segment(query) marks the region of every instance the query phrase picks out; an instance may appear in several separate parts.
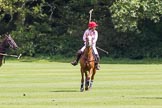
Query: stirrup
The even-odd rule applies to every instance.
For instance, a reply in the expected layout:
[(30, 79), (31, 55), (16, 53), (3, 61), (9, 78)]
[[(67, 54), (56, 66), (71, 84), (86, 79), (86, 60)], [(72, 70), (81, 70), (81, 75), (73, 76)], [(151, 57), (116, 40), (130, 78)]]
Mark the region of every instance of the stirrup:
[(72, 65), (75, 66), (79, 63), (75, 60), (76, 61), (71, 62)]

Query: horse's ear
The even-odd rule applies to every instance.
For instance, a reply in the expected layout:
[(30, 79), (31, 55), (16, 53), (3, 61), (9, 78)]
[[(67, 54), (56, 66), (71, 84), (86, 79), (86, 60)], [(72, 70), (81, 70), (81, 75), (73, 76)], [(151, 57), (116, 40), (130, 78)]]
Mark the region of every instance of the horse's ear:
[(7, 32), (5, 35), (5, 37), (9, 37), (10, 36)]
[(0, 38), (4, 38), (5, 36), (5, 34), (1, 35), (0, 34)]

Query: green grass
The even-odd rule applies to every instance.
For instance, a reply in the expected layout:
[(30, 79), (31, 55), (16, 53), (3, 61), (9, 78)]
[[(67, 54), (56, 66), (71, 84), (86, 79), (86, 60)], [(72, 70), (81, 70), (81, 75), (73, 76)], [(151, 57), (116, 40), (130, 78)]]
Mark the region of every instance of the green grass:
[[(162, 58), (149, 58), (137, 59), (121, 58), (115, 58), (109, 57), (103, 56), (105, 57), (101, 57), (100, 63), (105, 64), (162, 64)], [(67, 57), (60, 55), (51, 56), (43, 55), (38, 55), (34, 57), (27, 56), (23, 56), (22, 54), (21, 59), (19, 59), (19, 61), (24, 62), (34, 62), (32, 61), (37, 62), (42, 61), (55, 62), (53, 61), (58, 62), (70, 63), (73, 59), (74, 61), (75, 57)], [(18, 60), (12, 57), (6, 57), (6, 60), (9, 61), (16, 61)]]
[(69, 63), (49, 62), (45, 60), (41, 60), (38, 62), (29, 62), (7, 61), (0, 69), (0, 108), (162, 108), (162, 64), (105, 64), (101, 64), (101, 70), (97, 72), (94, 83), (93, 90), (85, 92), (80, 92), (80, 76), (79, 65), (75, 67), (71, 66)]

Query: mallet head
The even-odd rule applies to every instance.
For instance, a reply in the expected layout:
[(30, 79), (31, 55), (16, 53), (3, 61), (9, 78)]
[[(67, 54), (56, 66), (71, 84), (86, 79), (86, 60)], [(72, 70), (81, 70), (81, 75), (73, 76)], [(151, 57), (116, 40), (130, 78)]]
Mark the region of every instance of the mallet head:
[(18, 54), (20, 55), (16, 58), (19, 59), (21, 59), (19, 58), (23, 55), (22, 54)]

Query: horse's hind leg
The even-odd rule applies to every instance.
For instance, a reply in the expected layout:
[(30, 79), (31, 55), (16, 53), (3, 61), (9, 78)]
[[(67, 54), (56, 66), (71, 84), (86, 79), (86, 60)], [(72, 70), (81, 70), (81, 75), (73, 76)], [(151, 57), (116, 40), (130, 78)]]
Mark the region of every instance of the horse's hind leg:
[(86, 92), (89, 88), (89, 84), (90, 80), (86, 80), (85, 88)]
[(92, 79), (90, 82), (89, 90), (90, 89), (92, 89), (93, 81)]
[(82, 69), (81, 70), (81, 81), (80, 92), (83, 92), (84, 90), (84, 73)]

